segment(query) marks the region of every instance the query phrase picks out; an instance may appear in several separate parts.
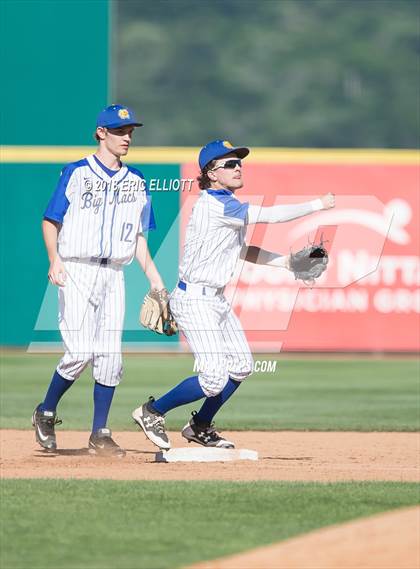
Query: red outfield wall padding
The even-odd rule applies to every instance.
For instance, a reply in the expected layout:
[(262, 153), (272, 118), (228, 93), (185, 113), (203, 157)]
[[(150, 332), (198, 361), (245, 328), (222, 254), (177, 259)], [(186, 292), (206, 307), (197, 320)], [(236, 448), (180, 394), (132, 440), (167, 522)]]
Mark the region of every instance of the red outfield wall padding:
[[(409, 164), (248, 164), (244, 160), (244, 188), (236, 193), (238, 200), (267, 205), (305, 201), (331, 191), (337, 196), (336, 208), (283, 224), (250, 226), (247, 235), (247, 242), (281, 254), (296, 250), (320, 233), (329, 240), (330, 260), (328, 270), (312, 289), (296, 282), (291, 274), (283, 270), (245, 263), (239, 267), (232, 284), (227, 291), (246, 331), (248, 339), (255, 349), (268, 350), (306, 350), (411, 351), (419, 349), (419, 314), (420, 308), (419, 283), (419, 203), (420, 175), (418, 166)], [(182, 245), (187, 220), (199, 188), (194, 183), (192, 192), (182, 194), (181, 239)], [(197, 165), (185, 164), (182, 171), (184, 179), (197, 176)]]

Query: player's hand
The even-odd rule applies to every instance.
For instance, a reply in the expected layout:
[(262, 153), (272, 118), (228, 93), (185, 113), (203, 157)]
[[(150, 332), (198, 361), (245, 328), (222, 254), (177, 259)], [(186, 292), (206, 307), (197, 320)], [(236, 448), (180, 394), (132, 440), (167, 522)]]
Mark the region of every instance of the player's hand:
[(335, 196), (331, 192), (321, 197), (320, 198), (323, 205), (323, 209), (329, 209), (335, 207)]
[(65, 282), (67, 277), (65, 269), (63, 264), (58, 254), (51, 263), (48, 274), (48, 278), (51, 284), (59, 286), (65, 286)]

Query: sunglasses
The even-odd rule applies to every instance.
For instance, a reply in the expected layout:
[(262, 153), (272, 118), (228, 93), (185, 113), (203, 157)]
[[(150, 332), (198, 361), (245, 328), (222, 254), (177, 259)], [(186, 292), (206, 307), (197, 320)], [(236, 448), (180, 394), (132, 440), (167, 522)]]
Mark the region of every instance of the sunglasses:
[(212, 171), (214, 171), (221, 168), (226, 169), (235, 169), (236, 167), (237, 166), (242, 167), (242, 163), (241, 159), (229, 159), (223, 164), (212, 169)]

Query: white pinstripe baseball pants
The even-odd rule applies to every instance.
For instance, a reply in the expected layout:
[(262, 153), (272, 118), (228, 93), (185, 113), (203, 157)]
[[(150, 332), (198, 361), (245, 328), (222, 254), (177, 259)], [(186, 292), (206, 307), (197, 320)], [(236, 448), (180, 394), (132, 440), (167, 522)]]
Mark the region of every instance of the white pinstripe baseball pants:
[(200, 384), (207, 397), (215, 396), (222, 391), (228, 382), (229, 376), (241, 382), (253, 372), (253, 360), (251, 352), (240, 322), (230, 305), (222, 294), (211, 297), (184, 291), (177, 287), (170, 296), (170, 307), (179, 327), (183, 332), (194, 355)]
[(90, 261), (63, 261), (67, 274), (66, 286), (59, 288), (59, 326), (66, 352), (57, 366), (58, 373), (67, 380), (76, 380), (90, 362), (92, 365), (92, 374), (95, 381), (106, 386), (115, 386), (119, 384), (122, 374), (121, 339), (125, 307), (124, 275), (121, 265), (113, 264), (104, 266)]

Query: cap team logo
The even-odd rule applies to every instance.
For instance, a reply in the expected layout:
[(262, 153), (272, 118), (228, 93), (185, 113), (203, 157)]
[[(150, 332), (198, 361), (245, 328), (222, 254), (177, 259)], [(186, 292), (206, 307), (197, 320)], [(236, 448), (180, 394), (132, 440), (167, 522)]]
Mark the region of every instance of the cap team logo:
[(233, 145), (228, 141), (223, 141), (223, 146), (227, 148), (233, 148)]
[(127, 109), (120, 109), (118, 112), (118, 114), (119, 118), (124, 119), (129, 119), (130, 117), (129, 113)]

